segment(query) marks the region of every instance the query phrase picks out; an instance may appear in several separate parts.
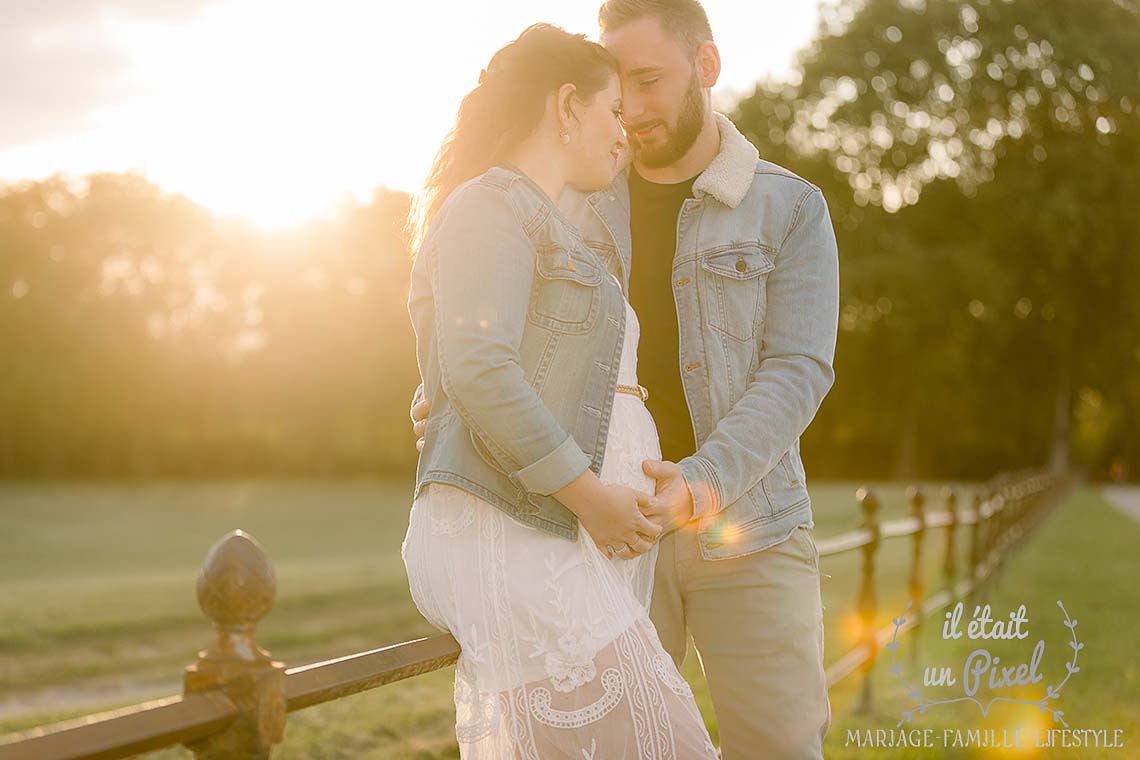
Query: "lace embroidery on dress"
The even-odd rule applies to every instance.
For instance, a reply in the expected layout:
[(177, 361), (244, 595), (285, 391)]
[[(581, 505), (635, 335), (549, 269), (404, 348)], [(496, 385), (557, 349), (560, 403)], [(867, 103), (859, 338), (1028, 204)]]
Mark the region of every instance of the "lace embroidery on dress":
[(495, 698), (482, 698), (479, 693), (469, 672), (468, 662), (456, 665), (454, 700), (458, 709), (462, 706), (463, 718), (457, 714), (456, 731), (458, 742), (463, 743), (475, 742), (490, 735), (499, 721), (499, 700)]
[(593, 722), (604, 716), (619, 704), (623, 692), (621, 675), (617, 669), (609, 668), (602, 674), (601, 681), (604, 691), (603, 695), (595, 702), (584, 708), (568, 711), (551, 709), (551, 692), (542, 686), (534, 689), (529, 693), (530, 706), (536, 718), (546, 725), (557, 728), (576, 728)]
[[(542, 657), (547, 675), (558, 692), (569, 692), (595, 678), (597, 672), (593, 657), (603, 643), (603, 612), (599, 609), (590, 609), (587, 617), (572, 614), (572, 604), (564, 598), (565, 591), (559, 581), (558, 561), (553, 553), (548, 553), (543, 561), (548, 575), (544, 585), (549, 593), (549, 604), (553, 608), (552, 619), (557, 624), (554, 629), (539, 624), (532, 612), (528, 611), (531, 632), (521, 634), (520, 639), (532, 645), (531, 658)], [(547, 640), (554, 634), (559, 634), (552, 647)]]
[(432, 532), (437, 535), (457, 536), (473, 523), (475, 518), (475, 505), (466, 502), (455, 517), (432, 517)]
[(678, 674), (670, 656), (666, 654), (659, 653), (653, 657), (653, 668), (662, 682), (677, 695), (693, 697), (693, 691), (687, 681)]

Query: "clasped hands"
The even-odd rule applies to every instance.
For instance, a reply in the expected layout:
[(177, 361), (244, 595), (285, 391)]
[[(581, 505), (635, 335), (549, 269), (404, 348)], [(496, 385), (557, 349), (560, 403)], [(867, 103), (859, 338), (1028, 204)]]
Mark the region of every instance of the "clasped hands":
[[(643, 473), (655, 479), (655, 491), (652, 495), (622, 485), (601, 483), (590, 470), (554, 494), (556, 498), (574, 512), (600, 550), (609, 557), (617, 556), (624, 559), (631, 559), (647, 551), (660, 536), (682, 526), (692, 518), (693, 508), (691, 494), (678, 465), (674, 462), (647, 459), (642, 462)], [(422, 450), (430, 402), (424, 398), (410, 409), (417, 450)]]

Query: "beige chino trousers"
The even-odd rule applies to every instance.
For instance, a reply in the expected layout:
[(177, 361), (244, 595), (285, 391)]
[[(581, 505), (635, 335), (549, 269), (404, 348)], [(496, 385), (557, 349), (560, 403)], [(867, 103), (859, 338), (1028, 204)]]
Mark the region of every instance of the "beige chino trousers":
[(801, 525), (782, 543), (740, 558), (707, 561), (700, 556), (695, 525), (688, 525), (662, 538), (656, 567), (650, 615), (663, 645), (680, 668), (685, 655), (687, 633), (691, 633), (710, 691), (718, 725), (723, 760), (822, 759), (822, 743), (832, 720), (823, 662), (823, 625), (818, 552), (810, 529)]

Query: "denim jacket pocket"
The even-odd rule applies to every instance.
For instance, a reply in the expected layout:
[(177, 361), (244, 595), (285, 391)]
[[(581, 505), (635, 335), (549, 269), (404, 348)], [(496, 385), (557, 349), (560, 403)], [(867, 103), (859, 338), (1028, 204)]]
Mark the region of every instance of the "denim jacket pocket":
[(806, 479), (806, 475), (799, 449), (798, 439), (781, 460), (781, 464), (784, 468), (788, 479), (789, 486), (794, 487), (804, 486)]
[(613, 245), (598, 241), (588, 240), (584, 243), (601, 263), (604, 269), (608, 272), (612, 272), (616, 278), (621, 267), (620, 260), (617, 250)]
[(798, 505), (808, 500), (805, 475), (797, 446), (793, 445), (783, 456), (776, 466), (762, 480), (764, 495), (769, 503), (770, 514), (775, 514)]
[(711, 254), (700, 260), (703, 273), (707, 320), (710, 327), (719, 332), (737, 340), (746, 341), (753, 338), (765, 280), (764, 275), (775, 268), (774, 263), (756, 243), (732, 247)]
[(473, 430), (468, 428), (471, 443), (476, 452), (484, 461), (488, 465), (505, 475), (509, 472), (510, 468), (504, 466), (486, 445), (478, 433)]
[(603, 272), (601, 265), (592, 254), (556, 243), (548, 243), (538, 247), (536, 254), (536, 279), (532, 290), (527, 318), (533, 323), (562, 333), (586, 333), (592, 328), (600, 310), (601, 300), (598, 285), (602, 282)]
[(801, 524), (794, 528), (789, 540), (798, 543), (793, 552), (801, 561), (817, 573), (819, 572), (819, 552), (812, 533), (812, 529), (805, 524)]

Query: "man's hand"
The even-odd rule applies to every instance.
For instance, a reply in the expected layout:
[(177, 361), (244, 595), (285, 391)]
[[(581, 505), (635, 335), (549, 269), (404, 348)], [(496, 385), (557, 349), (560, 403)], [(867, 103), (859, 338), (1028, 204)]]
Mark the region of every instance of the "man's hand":
[(411, 418), (413, 422), (413, 432), (417, 436), (416, 447), (418, 451), (422, 451), (425, 441), (424, 436), (430, 405), (430, 401), (426, 399), (422, 399), (411, 407)]
[(655, 496), (649, 500), (649, 507), (642, 510), (644, 515), (662, 527), (662, 535), (686, 524), (693, 516), (692, 496), (679, 466), (675, 462), (645, 459), (642, 464), (645, 473), (656, 480)]

